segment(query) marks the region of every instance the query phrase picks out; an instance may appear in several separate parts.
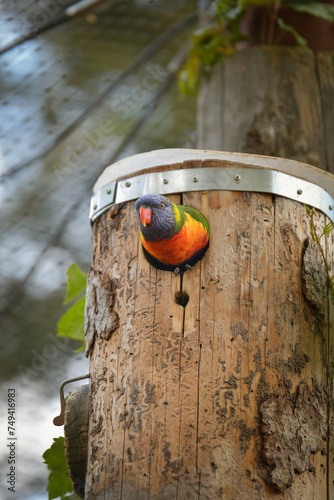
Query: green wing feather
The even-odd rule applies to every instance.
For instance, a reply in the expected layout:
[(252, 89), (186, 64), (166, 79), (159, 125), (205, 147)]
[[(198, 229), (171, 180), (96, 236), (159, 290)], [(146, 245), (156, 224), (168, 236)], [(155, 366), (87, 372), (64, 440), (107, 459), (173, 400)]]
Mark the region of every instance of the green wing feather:
[(208, 235), (210, 235), (210, 231), (208, 223), (204, 216), (203, 217), (202, 213), (192, 207), (186, 206), (178, 206), (179, 210), (187, 213), (195, 220), (199, 222), (207, 229)]
[(183, 205), (175, 205), (173, 202), (173, 209), (175, 214), (176, 220), (175, 230), (174, 234), (178, 234), (181, 230), (185, 222), (186, 218), (186, 212), (195, 220), (201, 223), (206, 229), (210, 236), (210, 231), (208, 223), (204, 216), (196, 209), (192, 207)]

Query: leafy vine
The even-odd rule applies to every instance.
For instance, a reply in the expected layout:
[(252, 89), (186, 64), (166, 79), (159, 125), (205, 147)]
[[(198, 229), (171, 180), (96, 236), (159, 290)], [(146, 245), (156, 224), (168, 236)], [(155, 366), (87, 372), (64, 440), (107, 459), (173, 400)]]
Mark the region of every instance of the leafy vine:
[(209, 25), (196, 29), (192, 34), (191, 39), (192, 45), (190, 49), (184, 66), (179, 73), (179, 86), (182, 93), (188, 95), (193, 95), (197, 93), (202, 75), (210, 70), (210, 68), (225, 57), (235, 52), (239, 42), (246, 41), (254, 41), (251, 37), (242, 32), (241, 26), (242, 22), (252, 8), (260, 9), (262, 13), (261, 18), (261, 25), (256, 36), (256, 43), (268, 45), (278, 44), (284, 33), (290, 33), (294, 38), (298, 46), (307, 47), (307, 40), (291, 25), (286, 23), (281, 16), (281, 10), (285, 8), (300, 13), (306, 14), (329, 21), (334, 23), (334, 6), (323, 1), (301, 0), (218, 0), (215, 5), (214, 21)]
[[(81, 270), (77, 264), (73, 263), (67, 271), (67, 291), (63, 303), (65, 305), (72, 302), (72, 303), (59, 320), (57, 335), (63, 337), (67, 337), (77, 341), (81, 341), (82, 345), (75, 352), (85, 350), (84, 323), (85, 295), (87, 280), (87, 274)], [(49, 500), (61, 497), (62, 500), (79, 500), (79, 497), (74, 493), (72, 483), (69, 475), (65, 456), (64, 437), (60, 436), (54, 439), (52, 445), (43, 453), (44, 462), (50, 472), (47, 489)]]
[(325, 251), (322, 245), (322, 241), (321, 241), (323, 237), (328, 237), (331, 232), (334, 228), (334, 222), (330, 221), (323, 229), (320, 235), (318, 233), (315, 224), (314, 219), (317, 215), (314, 208), (310, 208), (306, 206), (306, 211), (309, 219), (311, 234), (312, 239), (318, 247), (322, 256), (323, 261), (325, 266), (326, 273), (328, 286), (331, 297), (332, 302), (334, 305), (334, 275), (331, 275), (329, 265), (325, 253)]

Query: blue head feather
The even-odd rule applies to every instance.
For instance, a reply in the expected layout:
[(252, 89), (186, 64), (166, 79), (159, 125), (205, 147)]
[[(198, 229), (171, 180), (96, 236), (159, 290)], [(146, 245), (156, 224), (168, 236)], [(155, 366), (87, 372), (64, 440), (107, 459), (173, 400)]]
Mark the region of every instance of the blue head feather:
[[(146, 241), (157, 241), (171, 238), (175, 233), (175, 215), (172, 202), (164, 196), (156, 194), (148, 194), (141, 197), (136, 201), (135, 206), (139, 221), (141, 231)], [(152, 209), (152, 220), (151, 224), (144, 226), (141, 221), (140, 216), (140, 209), (143, 207)]]

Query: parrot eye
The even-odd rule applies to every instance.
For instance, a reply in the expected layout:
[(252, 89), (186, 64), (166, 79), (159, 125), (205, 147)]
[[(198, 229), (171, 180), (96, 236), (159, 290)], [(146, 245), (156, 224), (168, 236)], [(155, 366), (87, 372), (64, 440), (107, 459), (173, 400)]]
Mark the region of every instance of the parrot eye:
[(165, 206), (163, 202), (160, 203), (160, 208), (163, 209), (165, 208)]

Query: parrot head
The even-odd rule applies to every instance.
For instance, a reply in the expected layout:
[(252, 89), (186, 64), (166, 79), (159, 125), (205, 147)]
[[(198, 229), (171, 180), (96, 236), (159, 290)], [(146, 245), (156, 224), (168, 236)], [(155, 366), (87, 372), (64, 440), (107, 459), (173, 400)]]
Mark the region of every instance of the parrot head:
[(137, 213), (141, 232), (146, 241), (156, 241), (171, 238), (174, 233), (176, 224), (174, 203), (162, 195), (154, 194), (148, 194), (141, 197), (136, 201), (135, 206)]

